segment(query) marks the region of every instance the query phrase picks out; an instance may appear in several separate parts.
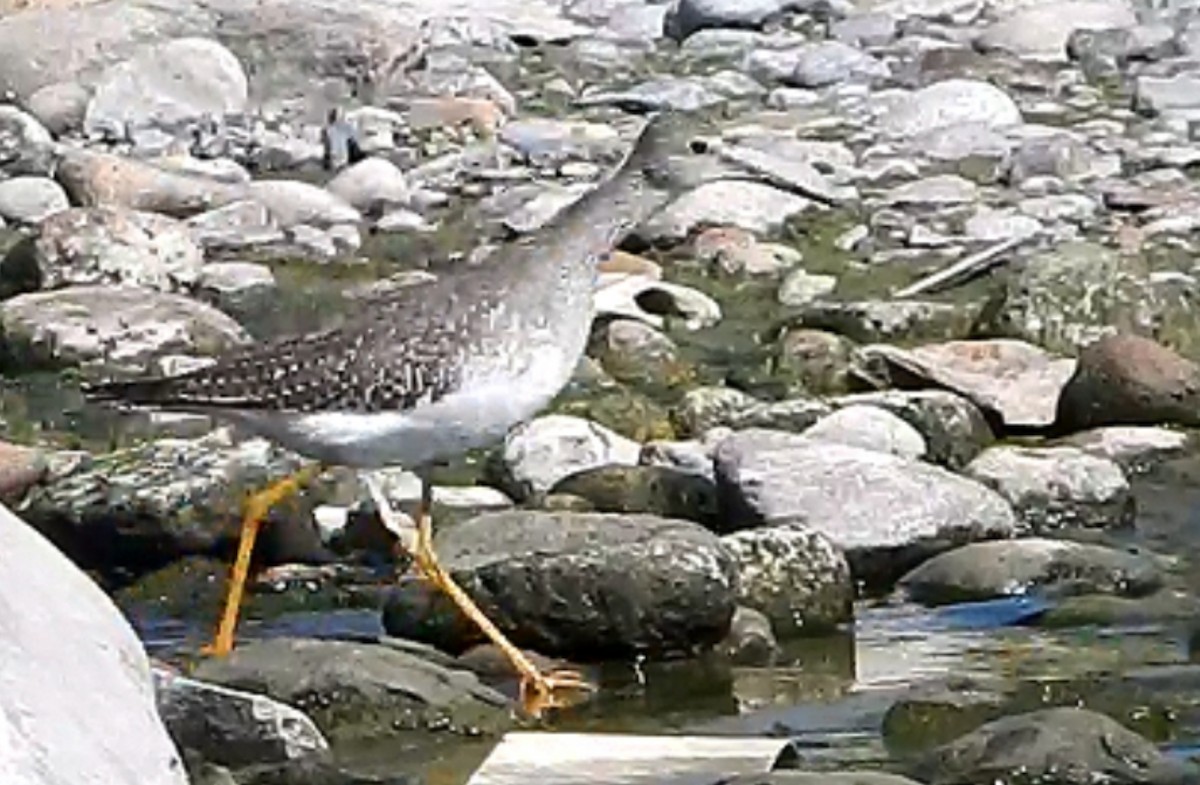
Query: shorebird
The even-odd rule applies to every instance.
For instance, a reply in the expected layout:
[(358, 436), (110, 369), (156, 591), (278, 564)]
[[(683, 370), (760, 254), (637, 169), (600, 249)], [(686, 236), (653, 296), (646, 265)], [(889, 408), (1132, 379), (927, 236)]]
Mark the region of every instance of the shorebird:
[[(534, 416), (565, 387), (584, 351), (593, 320), (592, 294), (598, 262), (629, 232), (683, 190), (717, 179), (764, 179), (717, 153), (715, 144), (698, 137), (692, 115), (662, 113), (648, 122), (616, 172), (561, 212), (536, 233), (501, 246), (483, 262), (430, 282), (380, 295), (338, 328), (263, 342), (218, 356), (212, 364), (182, 375), (100, 383), (83, 389), (88, 399), (113, 401), (129, 406), (201, 413), (232, 423), (315, 462), (248, 498), (221, 620), (208, 655), (229, 654), (257, 532), (270, 507), (302, 489), (330, 465), (358, 469), (384, 521), (423, 577), (446, 594), (510, 660), (520, 678), (520, 703), (531, 716), (571, 702), (593, 687), (572, 671), (541, 672), (474, 604), (439, 562), (433, 547), (428, 466), (501, 440), (513, 426)], [(404, 467), (421, 477), (422, 499), (408, 527), (390, 509), (377, 472), (386, 467)]]

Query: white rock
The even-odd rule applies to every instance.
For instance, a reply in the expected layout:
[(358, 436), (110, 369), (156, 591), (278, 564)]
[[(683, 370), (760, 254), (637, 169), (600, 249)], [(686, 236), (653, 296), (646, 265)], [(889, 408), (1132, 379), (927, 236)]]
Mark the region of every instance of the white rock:
[(188, 785), (184, 766), (158, 715), (148, 659), (132, 628), (106, 595), (48, 541), (0, 505), (0, 643), (0, 671), (4, 684), (0, 699), (0, 781), (12, 785)]
[(603, 426), (585, 419), (566, 415), (547, 415), (533, 420), (511, 431), (505, 440), (501, 453), (502, 474), (500, 481), (503, 488), (517, 500), (527, 498), (532, 494), (546, 492), (561, 479), (586, 469), (612, 464), (632, 466), (638, 464), (641, 448), (639, 444)]

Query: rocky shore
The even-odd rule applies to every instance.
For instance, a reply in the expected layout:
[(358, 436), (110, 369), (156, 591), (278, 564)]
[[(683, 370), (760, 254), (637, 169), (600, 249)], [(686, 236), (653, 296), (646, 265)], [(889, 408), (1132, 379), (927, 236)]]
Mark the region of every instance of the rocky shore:
[[(1190, 636), (1199, 614), (1194, 511), (1200, 417), (1200, 304), (1195, 256), (1200, 212), (1200, 24), (1193, 5), (1132, 0), (671, 0), (459, 0), (10, 2), (0, 1), (0, 496), (0, 681), (0, 767), (16, 783), (305, 783), (464, 782), (501, 733), (529, 725), (513, 711), (514, 675), (447, 602), (406, 573), (355, 476), (339, 468), (270, 516), (240, 647), (224, 661), (197, 655), (217, 609), (245, 493), (301, 465), (299, 457), (202, 417), (118, 413), (81, 403), (80, 380), (187, 369), (228, 347), (335, 323), (389, 288), (420, 285), (537, 230), (619, 162), (648, 112), (689, 111), (728, 155), (765, 179), (699, 185), (633, 231), (602, 265), (588, 355), (553, 406), (491, 448), (436, 473), (436, 546), (447, 567), (503, 631), (535, 658), (578, 666), (602, 686), (594, 701), (550, 719), (546, 728), (792, 737), (803, 769), (721, 782), (993, 783), (1017, 772), (1038, 783), (1199, 783), (1200, 689)], [(401, 509), (417, 503), (417, 479), (398, 467), (386, 490)]]

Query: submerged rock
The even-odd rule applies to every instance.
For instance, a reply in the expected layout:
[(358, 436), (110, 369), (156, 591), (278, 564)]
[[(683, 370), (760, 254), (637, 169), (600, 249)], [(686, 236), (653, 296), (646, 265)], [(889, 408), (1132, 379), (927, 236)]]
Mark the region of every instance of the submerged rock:
[(1107, 782), (1151, 785), (1190, 782), (1197, 776), (1193, 767), (1177, 762), (1159, 751), (1155, 744), (1104, 715), (1078, 708), (1053, 708), (994, 720), (928, 754), (915, 768), (914, 775), (930, 785), (962, 785), (1006, 779), (1016, 770), (1037, 781), (1051, 781), (1060, 785), (1089, 785), (1101, 777)]
[(985, 600), (1005, 596), (1022, 595), (1035, 590), (1048, 590), (1056, 595), (1109, 593), (1136, 597), (1153, 592), (1163, 585), (1163, 574), (1157, 564), (1146, 556), (1099, 545), (1038, 538), (969, 544), (934, 557), (913, 570), (901, 579), (900, 584), (914, 600), (929, 604), (944, 604)]
[[(714, 645), (727, 634), (735, 603), (735, 566), (730, 554), (718, 538), (695, 523), (652, 516), (562, 512), (510, 511), (483, 515), (438, 532), (435, 543), (443, 564), (484, 611), (516, 644), (544, 653), (583, 660), (640, 655), (658, 658), (689, 653)], [(462, 649), (477, 641), (480, 633), (439, 594), (431, 597), (423, 584), (394, 591), (385, 608), (384, 625), (391, 635), (427, 640), (448, 649)]]
[(738, 603), (764, 613), (771, 622), (771, 629), (780, 637), (817, 634), (828, 631), (852, 619), (854, 592), (849, 566), (843, 554), (824, 536), (801, 525), (767, 527), (739, 532), (723, 537), (722, 541), (732, 554), (738, 567)]
[(305, 711), (332, 740), (394, 734), (400, 730), (474, 733), (478, 730), (494, 732), (509, 728), (511, 721), (507, 698), (480, 683), (473, 673), (451, 669), (408, 651), (377, 643), (290, 638), (244, 642), (227, 658), (204, 660), (195, 671), (196, 678), (239, 689), (264, 694)]

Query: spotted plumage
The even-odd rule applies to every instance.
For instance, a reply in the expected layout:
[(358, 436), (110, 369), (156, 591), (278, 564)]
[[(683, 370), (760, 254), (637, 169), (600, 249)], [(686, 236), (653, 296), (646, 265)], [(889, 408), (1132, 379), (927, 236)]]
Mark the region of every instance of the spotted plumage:
[(364, 304), (363, 313), (337, 329), (271, 341), (226, 353), (211, 365), (179, 376), (100, 384), (86, 390), (88, 397), (169, 409), (198, 411), (228, 418), (295, 451), (325, 462), (358, 467), (402, 465), (412, 468), (486, 444), (544, 407), (565, 385), (584, 350), (592, 319), (591, 296), (597, 262), (630, 230), (662, 206), (679, 189), (731, 171), (704, 147), (690, 144), (689, 118), (663, 115), (649, 123), (622, 167), (609, 179), (567, 208), (535, 235), (502, 246), (483, 263), (429, 283), (402, 289)]

